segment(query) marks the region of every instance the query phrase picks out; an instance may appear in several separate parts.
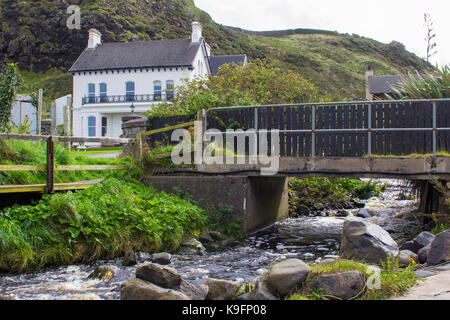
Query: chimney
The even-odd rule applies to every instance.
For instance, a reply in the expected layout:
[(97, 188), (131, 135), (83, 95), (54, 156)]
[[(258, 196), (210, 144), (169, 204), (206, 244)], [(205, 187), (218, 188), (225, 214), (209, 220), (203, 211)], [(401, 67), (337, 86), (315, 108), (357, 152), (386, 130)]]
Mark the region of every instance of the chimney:
[(192, 43), (199, 43), (201, 38), (202, 38), (202, 27), (200, 23), (198, 22), (193, 22), (192, 25), (192, 35), (191, 40), (192, 38)]
[(370, 90), (369, 77), (374, 75), (374, 71), (372, 70), (370, 66), (368, 66), (368, 68), (366, 72), (366, 99), (369, 100), (373, 100), (373, 96), (372, 95), (370, 92)]
[(96, 29), (90, 29), (89, 32), (88, 49), (95, 49), (101, 42), (102, 34)]

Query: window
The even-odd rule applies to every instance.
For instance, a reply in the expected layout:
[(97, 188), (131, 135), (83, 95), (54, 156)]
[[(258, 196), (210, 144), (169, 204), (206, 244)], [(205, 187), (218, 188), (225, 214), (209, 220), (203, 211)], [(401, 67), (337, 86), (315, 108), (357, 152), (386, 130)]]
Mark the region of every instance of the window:
[(100, 102), (105, 103), (103, 102), (107, 102), (107, 84), (105, 83), (100, 83)]
[(97, 117), (92, 116), (88, 117), (88, 136), (91, 137), (95, 137), (96, 135), (96, 118)]
[(154, 81), (154, 100), (159, 101), (157, 100), (161, 100), (161, 97), (162, 85), (161, 81)]
[(88, 85), (88, 99), (89, 103), (95, 103), (95, 84), (91, 83), (89, 84)]
[(107, 119), (108, 121), (107, 117), (102, 117), (102, 137), (108, 136), (107, 135)]
[(126, 101), (134, 101), (135, 91), (135, 83), (131, 81), (130, 82), (126, 82)]
[(172, 100), (174, 96), (174, 81), (170, 80), (169, 80), (167, 81), (166, 82), (167, 99), (168, 100)]

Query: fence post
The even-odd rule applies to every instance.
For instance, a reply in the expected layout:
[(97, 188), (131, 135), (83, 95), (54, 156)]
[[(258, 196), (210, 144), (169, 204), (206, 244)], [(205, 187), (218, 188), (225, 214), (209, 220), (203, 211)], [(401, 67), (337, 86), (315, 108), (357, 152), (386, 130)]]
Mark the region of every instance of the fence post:
[(136, 136), (135, 156), (135, 158), (140, 161), (142, 154), (142, 137), (141, 133), (137, 133)]
[(47, 161), (46, 165), (47, 179), (47, 187), (46, 191), (49, 195), (50, 194), (54, 192), (54, 143), (53, 138), (54, 137), (50, 136), (47, 141)]
[[(66, 136), (70, 136), (70, 108), (67, 104), (67, 106), (64, 106), (64, 135)], [(71, 142), (67, 142), (67, 148), (69, 152), (71, 149)]]
[(368, 150), (368, 155), (370, 158), (372, 151), (372, 142), (371, 137), (372, 139), (372, 115), (371, 111), (372, 109), (372, 105), (370, 102), (368, 105), (368, 122), (367, 126), (368, 138), (367, 144)]
[(433, 131), (432, 140), (433, 138), (432, 145), (432, 149), (433, 155), (436, 155), (437, 151), (437, 107), (436, 102), (433, 102), (432, 105), (433, 109), (432, 110), (432, 114), (433, 120), (432, 118), (433, 124)]

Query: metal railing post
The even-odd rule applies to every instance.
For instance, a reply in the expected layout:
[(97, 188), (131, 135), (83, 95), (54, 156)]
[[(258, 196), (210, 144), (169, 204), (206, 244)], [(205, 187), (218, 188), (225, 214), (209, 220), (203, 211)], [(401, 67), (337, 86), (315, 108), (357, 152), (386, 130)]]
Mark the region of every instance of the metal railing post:
[(437, 151), (437, 107), (436, 102), (433, 102), (432, 105), (432, 114), (433, 120), (432, 118), (433, 124), (433, 131), (432, 137), (433, 141), (432, 142), (432, 149), (433, 155), (436, 155)]
[(255, 138), (254, 142), (255, 146), (254, 145), (255, 156), (258, 156), (258, 109), (259, 108), (255, 107), (254, 119), (255, 133)]
[(371, 111), (372, 109), (372, 105), (370, 102), (368, 105), (368, 121), (367, 128), (368, 136), (367, 134), (368, 140), (368, 156), (370, 157), (372, 153), (372, 140), (371, 142), (372, 134), (372, 115)]
[(315, 157), (315, 150), (316, 132), (315, 133), (316, 125), (316, 106), (312, 106), (312, 139), (311, 152), (311, 156), (314, 157)]

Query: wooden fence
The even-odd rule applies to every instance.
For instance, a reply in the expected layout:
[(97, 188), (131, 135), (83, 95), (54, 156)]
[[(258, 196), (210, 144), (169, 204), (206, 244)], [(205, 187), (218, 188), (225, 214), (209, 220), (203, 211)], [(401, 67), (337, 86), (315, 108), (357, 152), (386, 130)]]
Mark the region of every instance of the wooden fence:
[[(368, 155), (390, 155), (429, 154), (441, 151), (450, 152), (450, 99), (445, 100), (415, 101), (395, 101), (344, 103), (335, 103), (292, 105), (220, 108), (208, 110), (205, 122), (205, 127), (218, 129), (223, 132), (227, 129), (235, 129), (280, 130), (280, 156), (291, 156), (304, 157), (315, 156), (358, 157)], [(249, 147), (247, 140), (246, 152), (248, 155)], [(269, 134), (268, 138), (269, 148), (271, 143)]]
[(8, 185), (0, 186), (0, 193), (40, 192), (52, 193), (55, 191), (67, 190), (84, 189), (100, 181), (98, 180), (86, 181), (82, 182), (60, 183), (55, 184), (54, 179), (54, 171), (93, 171), (116, 170), (121, 170), (126, 169), (126, 166), (120, 165), (55, 165), (54, 154), (54, 142), (77, 142), (81, 143), (90, 142), (127, 143), (135, 139), (122, 139), (82, 137), (70, 137), (31, 135), (8, 134), (0, 133), (0, 139), (7, 140), (45, 141), (47, 144), (47, 154), (46, 165), (0, 165), (0, 172), (17, 171), (46, 171), (47, 180), (46, 184), (28, 185)]

